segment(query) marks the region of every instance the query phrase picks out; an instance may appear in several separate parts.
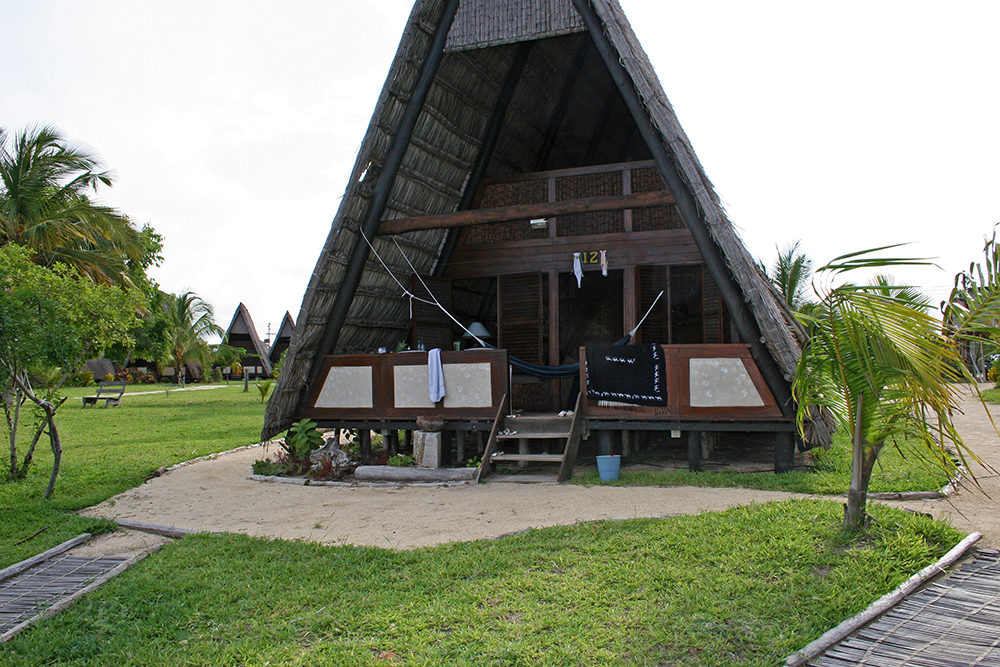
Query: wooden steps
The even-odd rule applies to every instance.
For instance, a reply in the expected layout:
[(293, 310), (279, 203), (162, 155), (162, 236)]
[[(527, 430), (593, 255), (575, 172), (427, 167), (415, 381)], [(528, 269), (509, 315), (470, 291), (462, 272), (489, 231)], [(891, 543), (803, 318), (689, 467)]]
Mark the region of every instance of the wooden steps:
[[(489, 475), (495, 463), (504, 462), (560, 464), (557, 481), (562, 482), (571, 478), (581, 435), (583, 419), (578, 416), (581, 402), (579, 396), (574, 411), (568, 415), (506, 415), (506, 396), (504, 406), (497, 415), (484, 456), (479, 478)], [(561, 453), (531, 452), (531, 444), (540, 440), (545, 449), (561, 447)], [(517, 452), (505, 452), (504, 447), (511, 449), (516, 442)]]

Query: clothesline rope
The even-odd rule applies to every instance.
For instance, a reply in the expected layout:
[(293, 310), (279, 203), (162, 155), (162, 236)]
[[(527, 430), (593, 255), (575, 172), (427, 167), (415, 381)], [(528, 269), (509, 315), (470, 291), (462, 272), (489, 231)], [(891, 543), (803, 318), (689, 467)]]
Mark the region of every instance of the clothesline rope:
[[(482, 347), (496, 349), (476, 335), (456, 318), (439, 302), (418, 271), (409, 259), (394, 236), (392, 238), (395, 247), (432, 300), (428, 300), (418, 297), (405, 287), (390, 269), (363, 230), (359, 228), (359, 232), (384, 269), (402, 290), (403, 296), (408, 297), (410, 306), (410, 319), (413, 317), (413, 300), (435, 306)], [(541, 377), (570, 377), (579, 372), (579, 363), (556, 366), (544, 366), (523, 361), (509, 355), (510, 364), (524, 371)], [(624, 337), (613, 345), (625, 345), (630, 341), (661, 298), (665, 291), (661, 290), (637, 325)]]

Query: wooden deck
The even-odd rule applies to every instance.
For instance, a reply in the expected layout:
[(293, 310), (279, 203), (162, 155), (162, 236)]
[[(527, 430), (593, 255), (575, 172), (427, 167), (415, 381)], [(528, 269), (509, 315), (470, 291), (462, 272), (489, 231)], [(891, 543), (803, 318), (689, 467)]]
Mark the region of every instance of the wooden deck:
[(974, 560), (965, 563), (949, 576), (933, 583), (909, 597), (873, 622), (844, 639), (807, 664), (816, 667), (844, 667), (849, 666), (893, 667), (906, 665), (965, 666), (1000, 666), (1000, 551), (981, 551)]

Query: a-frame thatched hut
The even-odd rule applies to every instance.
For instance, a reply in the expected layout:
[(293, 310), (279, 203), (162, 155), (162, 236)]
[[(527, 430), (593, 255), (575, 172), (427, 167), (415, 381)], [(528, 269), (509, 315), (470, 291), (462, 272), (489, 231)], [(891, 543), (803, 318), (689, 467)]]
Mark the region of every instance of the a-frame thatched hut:
[[(604, 434), (650, 430), (687, 432), (692, 467), (697, 465), (699, 433), (735, 430), (776, 432), (776, 469), (789, 469), (793, 452), (793, 408), (789, 385), (800, 350), (802, 333), (738, 237), (679, 123), (617, 0), (416, 0), (338, 212), (307, 289), (293, 340), (267, 412), (262, 437), (272, 438), (304, 415), (328, 424), (380, 429), (407, 428), (417, 414), (444, 414), (447, 428), (498, 430), (508, 409), (552, 412), (577, 406), (575, 429)], [(663, 291), (637, 335), (637, 342), (658, 344), (666, 360), (667, 396), (659, 407), (607, 402), (574, 390), (574, 379), (539, 379), (521, 370), (577, 362), (588, 346), (609, 345), (634, 327)], [(372, 354), (403, 341), (451, 350), (465, 327), (482, 322), (500, 351), (444, 352), (444, 375), (463, 373), (467, 382), (436, 403), (418, 393), (427, 376), (426, 355)], [(562, 478), (572, 466), (575, 446), (566, 446)], [(422, 301), (432, 294), (454, 319)], [(527, 362), (508, 375), (508, 354)], [(531, 454), (526, 438), (519, 445), (529, 460), (547, 460)], [(586, 361), (577, 381), (588, 383)]]
[(289, 348), (294, 329), (294, 321), (287, 310), (272, 341), (270, 341), (269, 358), (272, 368), (278, 363), (282, 354)]
[(249, 373), (249, 377), (266, 377), (270, 375), (271, 369), (271, 363), (268, 350), (258, 335), (249, 311), (242, 302), (238, 305), (231, 322), (224, 335), (224, 339), (228, 345), (245, 349), (247, 354), (240, 360), (242, 366)]

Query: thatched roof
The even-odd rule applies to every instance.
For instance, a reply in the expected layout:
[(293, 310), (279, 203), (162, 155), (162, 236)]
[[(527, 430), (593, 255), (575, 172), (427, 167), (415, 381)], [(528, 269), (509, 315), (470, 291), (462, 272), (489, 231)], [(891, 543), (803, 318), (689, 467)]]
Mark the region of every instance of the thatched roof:
[(294, 330), (294, 321), (289, 312), (286, 311), (281, 323), (270, 344), (269, 358), (272, 366), (279, 362), (281, 354), (289, 347)]
[[(337, 297), (352, 280), (351, 259), (365, 256), (370, 247), (359, 231), (380, 196), (388, 194), (380, 220), (453, 212), (469, 205), (473, 180), (549, 169), (652, 159), (676, 175), (689, 205), (688, 216), (709, 233), (704, 241), (730, 271), (755, 340), (773, 368), (772, 376), (789, 380), (800, 351), (795, 323), (744, 246), (696, 156), (646, 56), (616, 0), (538, 0), (462, 0), (448, 28), (450, 0), (416, 0), (331, 229), (306, 291), (289, 351), (266, 414), (262, 437), (267, 440), (286, 429), (295, 417), (318, 356), (332, 352), (369, 351), (403, 340), (408, 330), (409, 305), (395, 279), (408, 286), (412, 270), (391, 239), (369, 235), (372, 246), (388, 265), (389, 272), (370, 254), (347, 309), (338, 315)], [(455, 237), (446, 229), (410, 232), (394, 237), (420, 274), (441, 274)], [(421, 73), (433, 70), (435, 35), (445, 34), (443, 54), (424, 99), (419, 96)], [(644, 111), (637, 122), (621, 86), (636, 92)]]
[(246, 343), (249, 343), (250, 349), (246, 349), (249, 354), (259, 355), (260, 359), (259, 365), (264, 367), (265, 373), (269, 374), (271, 370), (271, 362), (269, 358), (269, 351), (257, 334), (251, 315), (245, 305), (241, 301), (235, 312), (230, 324), (225, 333), (224, 338), (230, 345), (246, 348)]

